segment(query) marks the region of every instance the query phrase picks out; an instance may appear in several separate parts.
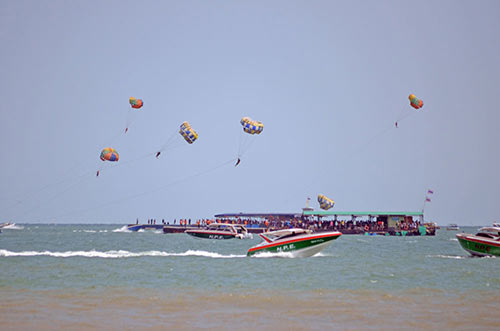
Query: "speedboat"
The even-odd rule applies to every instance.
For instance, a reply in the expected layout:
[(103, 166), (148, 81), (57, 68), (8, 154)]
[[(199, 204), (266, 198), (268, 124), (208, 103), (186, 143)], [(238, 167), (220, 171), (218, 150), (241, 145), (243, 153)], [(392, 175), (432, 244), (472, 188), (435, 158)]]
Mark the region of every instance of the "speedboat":
[(447, 224), (446, 230), (458, 231), (459, 230), (459, 226), (456, 224), (449, 224), (448, 226)]
[(2, 228), (6, 228), (6, 227), (14, 225), (15, 224), (10, 222), (6, 222), (4, 223), (0, 223), (0, 229)]
[(164, 226), (164, 224), (130, 224), (128, 225), (127, 226), (127, 230), (130, 231), (136, 232), (140, 230), (162, 230)]
[(456, 234), (457, 239), (462, 247), (473, 256), (500, 256), (500, 223), (494, 223), (493, 226), (480, 228), (476, 235), (462, 233)]
[(231, 239), (235, 238), (242, 239), (250, 237), (245, 226), (237, 224), (213, 223), (206, 226), (208, 227), (197, 229), (189, 229), (185, 231), (185, 233), (195, 237), (207, 239)]
[(298, 228), (290, 228), (292, 229), (287, 229), (261, 233), (258, 235), (262, 238), (262, 242), (248, 250), (247, 256), (251, 256), (262, 252), (279, 253), (289, 253), (294, 257), (311, 257), (327, 247), (334, 240), (343, 235), (339, 232), (324, 232), (314, 233), (310, 230)]

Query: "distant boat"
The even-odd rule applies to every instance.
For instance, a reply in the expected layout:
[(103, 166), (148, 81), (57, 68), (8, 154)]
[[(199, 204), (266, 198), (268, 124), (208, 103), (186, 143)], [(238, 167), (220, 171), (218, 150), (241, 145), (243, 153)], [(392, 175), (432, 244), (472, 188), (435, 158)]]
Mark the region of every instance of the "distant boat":
[(459, 230), (459, 226), (456, 224), (449, 224), (448, 226), (447, 224), (446, 230), (458, 231)]
[(462, 247), (473, 256), (500, 256), (500, 223), (494, 223), (493, 226), (480, 228), (476, 235), (462, 233), (456, 234), (457, 239)]
[(251, 256), (258, 253), (268, 252), (273, 253), (289, 253), (294, 257), (309, 257), (316, 254), (328, 246), (336, 239), (343, 234), (339, 232), (324, 232), (312, 233), (312, 231), (300, 228), (294, 228), (262, 233), (258, 235), (264, 240), (257, 245), (249, 249), (247, 255)]
[(136, 232), (140, 230), (162, 230), (164, 226), (164, 224), (130, 224), (128, 225), (127, 226), (127, 230), (131, 231)]
[(16, 225), (14, 224), (16, 223), (6, 222), (5, 223), (1, 223), (0, 225), (0, 229), (5, 228), (12, 226)]
[(212, 223), (205, 228), (195, 229), (189, 229), (185, 231), (185, 233), (195, 237), (207, 239), (231, 239), (235, 238), (242, 239), (248, 238), (250, 237), (247, 230), (245, 226), (238, 224)]

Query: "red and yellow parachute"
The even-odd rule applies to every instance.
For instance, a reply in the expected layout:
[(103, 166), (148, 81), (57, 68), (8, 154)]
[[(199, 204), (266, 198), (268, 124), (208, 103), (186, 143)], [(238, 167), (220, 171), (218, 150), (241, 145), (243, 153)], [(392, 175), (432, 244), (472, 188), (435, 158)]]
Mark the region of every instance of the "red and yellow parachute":
[(100, 158), (103, 161), (108, 161), (115, 162), (119, 160), (119, 156), (118, 152), (115, 149), (108, 147), (106, 148), (105, 148), (101, 151)]
[(143, 106), (143, 102), (142, 99), (137, 99), (133, 97), (130, 97), (129, 100), (129, 102), (132, 108), (138, 109), (142, 107)]
[(409, 95), (410, 105), (416, 109), (420, 109), (423, 105), (423, 101), (422, 100), (417, 98), (414, 94), (411, 94)]

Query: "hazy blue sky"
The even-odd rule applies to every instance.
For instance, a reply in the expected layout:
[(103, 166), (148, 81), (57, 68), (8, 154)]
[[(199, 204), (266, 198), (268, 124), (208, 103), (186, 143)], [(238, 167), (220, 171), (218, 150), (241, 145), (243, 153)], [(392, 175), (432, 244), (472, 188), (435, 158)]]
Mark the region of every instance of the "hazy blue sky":
[[(1, 221), (30, 222), (107, 222), (126, 223), (141, 219), (207, 218), (222, 212), (299, 212), (309, 196), (317, 209), (316, 195), (320, 193), (335, 199), (337, 211), (421, 210), (427, 188), (435, 192), (425, 210), (427, 219), (440, 223), (487, 224), (500, 220), (499, 140), (500, 54), (500, 1), (13, 1), (0, 0), (1, 79), (0, 84), (0, 205)], [(242, 136), (239, 121), (243, 115), (264, 122), (264, 132), (253, 139), (239, 166), (233, 167)], [(153, 155), (186, 120), (199, 132), (199, 140), (190, 146), (177, 134), (176, 148), (163, 153), (158, 161)], [(115, 168), (99, 160), (100, 149), (110, 146), (119, 150), (120, 160)], [(408, 105), (410, 92), (425, 100), (423, 109), (417, 112)], [(143, 109), (131, 114), (127, 99), (132, 96), (144, 99)], [(122, 134), (128, 120), (132, 121), (128, 134)], [(405, 116), (397, 130), (394, 121)]]

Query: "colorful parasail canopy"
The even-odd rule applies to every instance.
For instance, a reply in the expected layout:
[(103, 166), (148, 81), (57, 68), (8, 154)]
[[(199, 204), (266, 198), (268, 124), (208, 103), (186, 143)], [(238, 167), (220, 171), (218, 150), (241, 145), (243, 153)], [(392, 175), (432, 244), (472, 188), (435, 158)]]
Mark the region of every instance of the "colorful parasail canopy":
[(197, 141), (198, 136), (197, 132), (193, 129), (187, 121), (181, 124), (179, 133), (180, 133), (189, 144), (192, 144), (196, 139)]
[(410, 105), (416, 109), (420, 109), (423, 105), (423, 101), (422, 100), (417, 98), (414, 94), (411, 94), (409, 95)]
[(140, 109), (143, 105), (143, 103), (142, 99), (138, 99), (131, 97), (129, 98), (129, 102), (132, 108)]
[(327, 210), (333, 207), (335, 203), (333, 200), (323, 195), (319, 194), (318, 196), (318, 200), (321, 209)]
[(248, 117), (243, 117), (240, 122), (243, 127), (243, 129), (246, 133), (253, 134), (260, 134), (263, 130), (263, 123), (256, 121), (253, 120)]
[(119, 156), (118, 152), (114, 149), (109, 147), (105, 148), (101, 151), (100, 159), (103, 161), (108, 161), (115, 162), (119, 160)]

